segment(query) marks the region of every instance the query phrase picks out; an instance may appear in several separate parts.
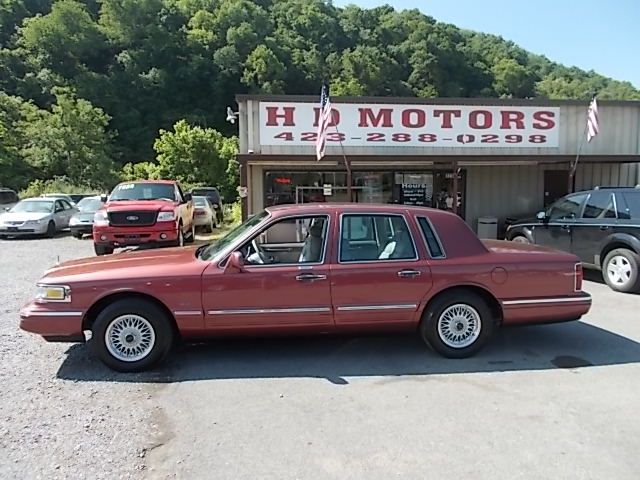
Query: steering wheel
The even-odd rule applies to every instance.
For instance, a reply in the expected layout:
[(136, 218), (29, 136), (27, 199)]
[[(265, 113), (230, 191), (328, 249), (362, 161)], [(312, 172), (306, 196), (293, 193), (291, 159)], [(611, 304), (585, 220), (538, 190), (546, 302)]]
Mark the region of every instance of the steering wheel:
[(251, 245), (253, 249), (257, 255), (257, 263), (261, 264), (268, 263), (264, 260), (266, 260), (266, 256), (265, 256), (263, 251), (259, 248), (255, 238), (251, 241)]

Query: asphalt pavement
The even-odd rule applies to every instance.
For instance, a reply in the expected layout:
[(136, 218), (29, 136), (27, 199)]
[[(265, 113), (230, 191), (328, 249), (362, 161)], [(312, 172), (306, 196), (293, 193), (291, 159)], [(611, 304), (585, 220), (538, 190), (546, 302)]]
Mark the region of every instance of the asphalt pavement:
[(56, 260), (92, 255), (90, 242), (64, 236), (51, 240), (0, 241), (1, 285), (8, 294), (0, 318), (0, 347), (5, 363), (2, 373), (3, 394), (0, 398), (0, 478), (361, 479), (632, 479), (640, 478), (640, 300), (640, 296), (615, 293), (590, 273), (584, 287), (593, 295), (593, 310), (580, 322), (499, 330), (485, 350), (472, 359), (450, 360), (437, 356), (412, 335), (227, 340), (181, 348), (157, 371), (132, 375), (112, 373), (89, 354), (85, 345), (50, 344), (17, 329), (17, 309), (33, 293), (31, 287), (43, 270)]

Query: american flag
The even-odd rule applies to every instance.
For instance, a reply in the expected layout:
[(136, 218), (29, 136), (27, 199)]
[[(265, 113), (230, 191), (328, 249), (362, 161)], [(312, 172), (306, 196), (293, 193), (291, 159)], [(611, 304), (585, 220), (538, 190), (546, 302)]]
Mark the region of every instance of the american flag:
[(329, 87), (325, 84), (322, 85), (320, 100), (320, 111), (318, 121), (316, 148), (317, 161), (319, 160), (325, 155), (326, 139), (326, 133), (331, 120), (331, 104), (329, 94)]
[(588, 143), (599, 131), (598, 116), (598, 111), (597, 106), (596, 97), (594, 96), (590, 104), (588, 109), (587, 122), (587, 139)]

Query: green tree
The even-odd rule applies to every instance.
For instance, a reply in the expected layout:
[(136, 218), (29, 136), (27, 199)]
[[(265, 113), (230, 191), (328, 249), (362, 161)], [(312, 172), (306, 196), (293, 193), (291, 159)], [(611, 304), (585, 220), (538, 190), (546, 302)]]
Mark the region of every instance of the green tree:
[(236, 137), (227, 138), (214, 129), (190, 125), (184, 120), (180, 120), (173, 127), (172, 131), (161, 130), (159, 135), (154, 144), (154, 148), (157, 153), (158, 171), (161, 178), (173, 178), (178, 180), (188, 187), (199, 185), (209, 185), (218, 186), (227, 200), (236, 197), (235, 188), (237, 184), (237, 164), (235, 158), (238, 150)]
[(77, 98), (69, 89), (53, 89), (56, 100), (51, 112), (44, 110), (32, 111), (26, 116), (21, 125), (25, 140), (22, 151), (25, 160), (38, 171), (41, 178), (46, 179), (58, 176), (65, 176), (72, 182), (97, 187), (105, 187), (112, 186), (115, 180), (111, 155), (111, 145), (112, 135), (107, 129), (109, 116), (86, 100)]

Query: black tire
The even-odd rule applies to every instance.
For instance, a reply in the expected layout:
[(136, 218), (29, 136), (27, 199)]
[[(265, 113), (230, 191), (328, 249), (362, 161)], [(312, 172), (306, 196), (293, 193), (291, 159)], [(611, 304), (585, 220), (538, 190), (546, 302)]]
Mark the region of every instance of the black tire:
[(83, 237), (84, 236), (80, 233), (73, 233), (72, 236), (77, 239), (82, 239)]
[[(150, 301), (133, 297), (129, 300), (125, 299), (119, 300), (109, 305), (100, 312), (92, 326), (92, 337), (90, 341), (93, 354), (97, 356), (102, 362), (112, 369), (121, 372), (137, 372), (146, 370), (156, 365), (166, 357), (170, 350), (173, 343), (173, 330), (170, 319), (162, 308)], [(105, 337), (110, 326), (115, 322), (123, 321), (122, 317), (127, 315), (141, 318), (152, 331), (155, 339), (150, 346), (145, 356), (137, 360), (129, 361), (123, 360), (114, 355), (111, 351), (118, 351), (117, 345), (112, 343), (110, 348)], [(120, 345), (124, 345), (127, 337), (122, 337)], [(132, 341), (135, 342), (135, 336), (131, 335)]]
[(53, 220), (52, 220), (47, 224), (47, 229), (45, 235), (48, 238), (54, 238), (56, 233), (56, 226)]
[(95, 253), (99, 256), (112, 254), (115, 250), (111, 247), (106, 246), (97, 244), (94, 243), (94, 249)]
[(185, 237), (184, 242), (186, 244), (191, 244), (195, 242), (195, 224), (192, 222), (190, 233), (188, 237)]
[(0, 235), (0, 240), (4, 240), (8, 238), (6, 235)]
[(531, 242), (525, 235), (517, 234), (512, 237), (511, 241), (516, 242), (522, 243), (531, 244)]
[[(479, 295), (469, 290), (456, 290), (441, 294), (432, 300), (423, 314), (419, 329), (421, 336), (425, 342), (439, 354), (448, 358), (466, 358), (474, 355), (482, 349), (491, 336), (495, 326), (496, 320), (485, 300)], [(456, 305), (460, 306), (473, 316), (477, 315), (479, 323), (479, 331), (476, 336), (471, 330), (468, 335), (476, 338), (471, 343), (453, 347), (444, 341), (439, 331), (439, 320), (447, 310)]]
[[(631, 250), (623, 248), (619, 248), (611, 251), (605, 257), (602, 267), (602, 274), (605, 281), (612, 290), (625, 293), (634, 292), (640, 292), (640, 276), (639, 272), (640, 264), (640, 256)], [(610, 271), (615, 269), (618, 270), (620, 281), (616, 281), (617, 279), (615, 273), (610, 275)], [(616, 269), (619, 265), (620, 270)], [(627, 269), (630, 270), (627, 275)]]

